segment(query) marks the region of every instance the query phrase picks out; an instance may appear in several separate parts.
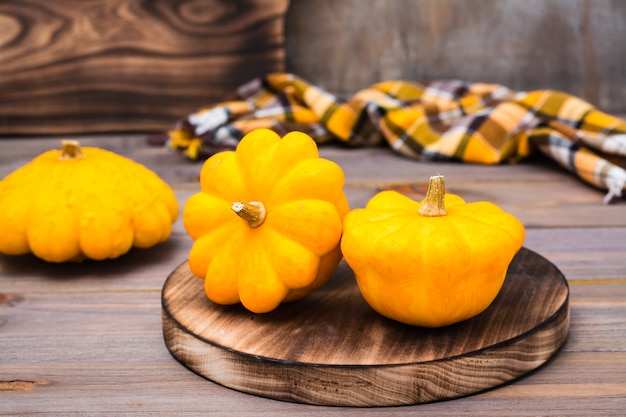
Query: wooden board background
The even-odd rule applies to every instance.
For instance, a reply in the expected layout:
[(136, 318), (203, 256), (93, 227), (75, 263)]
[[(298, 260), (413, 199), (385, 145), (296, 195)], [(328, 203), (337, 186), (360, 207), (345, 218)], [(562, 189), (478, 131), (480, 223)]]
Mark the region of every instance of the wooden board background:
[(271, 71), (284, 70), (284, 16), (289, 0), (150, 0), (3, 0), (0, 4), (0, 134), (50, 134), (113, 131), (148, 131), (168, 128), (180, 117), (200, 107), (222, 99), (242, 83)]
[(450, 78), (499, 83), (521, 91), (546, 88), (562, 90), (584, 98), (608, 112), (626, 113), (626, 2), (621, 0), (477, 0), (292, 0), (286, 19), (286, 68), (332, 91), (349, 94), (374, 82), (386, 79), (411, 79), (424, 80)]
[(167, 129), (178, 118), (199, 107), (221, 100), (243, 82), (272, 71), (288, 70), (335, 93), (348, 95), (379, 80), (396, 78), (422, 80), (448, 78), (500, 83), (519, 90), (546, 88), (562, 90), (584, 98), (607, 112), (626, 114), (626, 2), (617, 0), (272, 0), (3, 0), (0, 4), (0, 135), (148, 131)]

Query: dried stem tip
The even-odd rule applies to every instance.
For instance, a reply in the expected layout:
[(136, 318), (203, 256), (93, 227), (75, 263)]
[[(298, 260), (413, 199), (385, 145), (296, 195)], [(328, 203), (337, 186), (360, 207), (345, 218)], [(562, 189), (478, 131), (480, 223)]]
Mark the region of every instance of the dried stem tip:
[(430, 217), (438, 217), (447, 215), (444, 203), (445, 191), (445, 183), (443, 175), (437, 175), (430, 178), (426, 196), (418, 211), (419, 215)]
[(84, 156), (81, 150), (79, 141), (73, 140), (62, 140), (61, 143), (62, 148), (62, 152), (59, 158), (61, 160), (66, 160), (79, 158)]
[(261, 202), (251, 201), (253, 202), (236, 202), (232, 204), (231, 208), (236, 214), (247, 222), (250, 227), (254, 228), (260, 226), (264, 221), (266, 217), (266, 210), (264, 204)]

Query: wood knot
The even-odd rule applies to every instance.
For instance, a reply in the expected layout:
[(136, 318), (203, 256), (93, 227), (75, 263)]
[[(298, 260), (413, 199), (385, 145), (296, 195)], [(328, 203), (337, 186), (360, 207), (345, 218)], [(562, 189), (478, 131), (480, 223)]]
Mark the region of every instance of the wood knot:
[(47, 382), (43, 381), (13, 380), (8, 381), (0, 381), (0, 392), (4, 391), (19, 392), (28, 392), (32, 391), (35, 386), (40, 385), (42, 386), (50, 384)]

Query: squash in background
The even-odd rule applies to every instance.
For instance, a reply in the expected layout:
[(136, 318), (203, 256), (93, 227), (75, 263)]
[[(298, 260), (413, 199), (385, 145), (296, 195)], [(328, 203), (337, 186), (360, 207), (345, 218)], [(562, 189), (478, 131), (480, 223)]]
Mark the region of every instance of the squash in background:
[(31, 252), (37, 257), (50, 262), (80, 261), (86, 258), (97, 260), (117, 257), (129, 251), (132, 247), (147, 248), (167, 240), (171, 233), (172, 224), (178, 216), (179, 207), (173, 190), (151, 170), (129, 159), (103, 149), (87, 147), (81, 148), (77, 141), (62, 141), (62, 149), (47, 151), (5, 177), (0, 183), (0, 252), (9, 255), (19, 255)]

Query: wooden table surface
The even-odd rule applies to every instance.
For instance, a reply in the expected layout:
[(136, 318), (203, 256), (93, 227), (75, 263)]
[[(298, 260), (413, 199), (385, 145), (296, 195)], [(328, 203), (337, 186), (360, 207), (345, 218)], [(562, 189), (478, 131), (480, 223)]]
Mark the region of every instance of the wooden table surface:
[[(76, 264), (49, 264), (30, 256), (11, 257), (0, 255), (0, 415), (5, 416), (144, 416), (256, 416), (409, 416), (623, 416), (626, 409), (626, 198), (610, 206), (602, 205), (603, 192), (589, 187), (547, 160), (538, 157), (516, 165), (494, 166), (416, 162), (396, 155), (386, 148), (346, 149), (330, 145), (321, 147), (321, 155), (339, 163), (346, 173), (346, 190), (352, 207), (363, 206), (376, 191), (387, 186), (404, 186), (418, 198), (431, 174), (445, 174), (449, 190), (470, 200), (491, 200), (519, 218), (527, 228), (526, 247), (544, 256), (561, 270), (570, 284), (571, 322), (569, 336), (563, 348), (544, 366), (507, 385), (461, 399), (421, 405), (386, 408), (334, 408), (283, 402), (240, 393), (205, 380), (183, 367), (170, 355), (163, 341), (160, 292), (167, 275), (186, 259), (192, 243), (178, 219), (171, 237), (165, 244), (146, 250), (134, 250), (117, 260)], [(174, 187), (181, 205), (200, 188), (197, 180), (200, 164), (187, 162), (182, 156), (164, 149), (145, 146), (143, 135), (100, 135), (77, 137), (84, 146), (101, 146), (132, 158), (150, 167)], [(58, 145), (59, 138), (0, 138), (0, 179), (39, 154)]]

